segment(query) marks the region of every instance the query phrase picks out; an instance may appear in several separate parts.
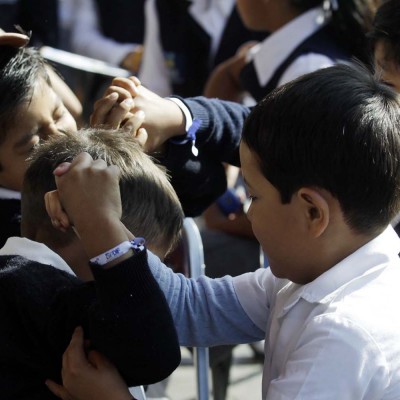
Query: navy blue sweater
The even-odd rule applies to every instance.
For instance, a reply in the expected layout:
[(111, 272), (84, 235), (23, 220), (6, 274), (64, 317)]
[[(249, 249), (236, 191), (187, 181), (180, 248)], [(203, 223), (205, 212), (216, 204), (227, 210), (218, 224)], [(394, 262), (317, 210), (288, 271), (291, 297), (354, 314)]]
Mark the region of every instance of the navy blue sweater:
[(48, 378), (60, 382), (62, 355), (69, 342), (74, 329), (78, 325), (83, 326), (85, 334), (91, 341), (91, 345), (103, 353), (116, 364), (129, 386), (153, 383), (166, 378), (180, 363), (180, 352), (177, 337), (169, 309), (164, 296), (148, 268), (146, 253), (142, 252), (108, 270), (92, 267), (95, 281), (85, 283), (73, 276), (50, 266), (31, 261), (19, 256), (0, 256), (0, 314), (1, 318), (0, 333), (0, 391), (2, 399), (34, 400), (55, 399), (43, 382)]

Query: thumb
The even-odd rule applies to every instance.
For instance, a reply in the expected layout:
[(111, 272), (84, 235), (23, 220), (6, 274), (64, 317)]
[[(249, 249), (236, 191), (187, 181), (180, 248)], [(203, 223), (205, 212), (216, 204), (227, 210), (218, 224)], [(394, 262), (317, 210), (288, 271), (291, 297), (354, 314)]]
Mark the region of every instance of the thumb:
[(67, 162), (64, 162), (62, 163), (56, 167), (56, 168), (53, 172), (53, 174), (57, 176), (61, 176), (63, 175), (70, 169), (71, 163)]
[(141, 146), (144, 148), (146, 143), (148, 139), (148, 134), (145, 128), (140, 128), (137, 132), (135, 137)]
[(92, 350), (88, 353), (87, 357), (89, 362), (97, 369), (103, 366), (106, 366), (111, 365), (107, 358), (100, 353), (94, 350)]
[(54, 395), (63, 400), (74, 400), (73, 398), (63, 386), (58, 384), (53, 381), (49, 379), (45, 381), (45, 383), (48, 388)]

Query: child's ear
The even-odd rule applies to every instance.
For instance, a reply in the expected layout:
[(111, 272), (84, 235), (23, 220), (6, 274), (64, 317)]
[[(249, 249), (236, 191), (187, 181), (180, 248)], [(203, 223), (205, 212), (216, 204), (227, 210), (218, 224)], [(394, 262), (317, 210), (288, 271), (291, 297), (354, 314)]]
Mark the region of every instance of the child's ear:
[(303, 214), (306, 220), (308, 230), (311, 235), (316, 238), (321, 236), (325, 231), (329, 223), (330, 215), (330, 211), (329, 204), (321, 193), (311, 188), (304, 187), (297, 190), (297, 197), (303, 210)]

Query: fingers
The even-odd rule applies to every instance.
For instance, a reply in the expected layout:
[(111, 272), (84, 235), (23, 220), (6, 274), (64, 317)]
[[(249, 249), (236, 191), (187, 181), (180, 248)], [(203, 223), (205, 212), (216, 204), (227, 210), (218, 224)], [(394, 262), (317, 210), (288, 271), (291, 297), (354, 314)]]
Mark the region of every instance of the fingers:
[(140, 86), (141, 84), (141, 82), (138, 77), (134, 76), (130, 76), (129, 78), (136, 86)]
[(63, 400), (74, 400), (73, 398), (64, 387), (50, 380), (46, 380), (45, 383), (49, 389), (54, 395)]
[(91, 126), (101, 125), (105, 125), (112, 128), (119, 128), (123, 120), (126, 119), (128, 113), (134, 106), (134, 102), (130, 93), (124, 89), (115, 87), (111, 87), (107, 90), (111, 92), (95, 103), (94, 110), (90, 118), (90, 122)]
[(12, 33), (0, 32), (0, 45), (6, 45), (16, 47), (21, 47), (27, 45), (29, 41), (29, 37), (26, 35), (18, 33)]
[(93, 160), (90, 154), (86, 152), (82, 152), (75, 157), (71, 163), (63, 163), (55, 169), (54, 173), (55, 175), (56, 184), (59, 189), (59, 184), (66, 179), (66, 176), (71, 174), (77, 178), (82, 171), (91, 169), (94, 170), (105, 170), (109, 168), (112, 172), (114, 168), (108, 167), (106, 162), (102, 159)]
[(113, 366), (109, 360), (104, 356), (100, 353), (94, 350), (93, 350), (89, 352), (87, 357), (90, 364), (97, 369), (107, 367), (107, 368), (111, 368)]
[(84, 336), (82, 327), (77, 327), (74, 331), (69, 344), (63, 356), (62, 364), (63, 368), (63, 380), (64, 378), (65, 371), (69, 371), (69, 373), (74, 373), (79, 371), (79, 366), (83, 364), (83, 365), (88, 364), (84, 349)]
[(93, 126), (104, 125), (106, 116), (117, 102), (119, 96), (117, 92), (112, 92), (107, 95), (103, 96), (102, 98), (95, 102), (93, 112), (90, 117), (90, 125)]
[(58, 191), (54, 190), (46, 193), (44, 198), (46, 210), (51, 220), (52, 224), (55, 228), (60, 230), (64, 232), (69, 228), (71, 224), (67, 215), (64, 211), (61, 204)]
[(90, 118), (90, 126), (106, 125), (113, 128), (119, 128), (127, 117), (127, 115), (134, 106), (133, 97), (137, 96), (140, 83), (139, 79), (135, 77), (127, 78), (118, 77), (113, 79), (112, 83), (105, 92), (102, 98), (95, 103), (93, 112)]
[(141, 146), (146, 150), (146, 145), (148, 138), (148, 134), (145, 128), (140, 128), (137, 132), (135, 137)]
[(116, 86), (124, 89), (129, 92), (131, 96), (135, 97), (138, 93), (138, 86), (140, 86), (140, 82), (138, 78), (134, 77), (130, 78), (126, 78), (118, 77), (113, 79), (112, 84), (114, 86)]
[(108, 126), (115, 129), (119, 128), (129, 115), (131, 110), (134, 106), (134, 102), (132, 98), (127, 98), (120, 103), (116, 104), (110, 111), (106, 117), (105, 115), (104, 124)]
[(114, 85), (110, 85), (112, 86), (108, 87), (105, 93), (106, 96), (110, 95), (108, 94), (117, 93), (118, 95), (118, 101), (120, 102), (126, 99), (131, 98), (132, 98), (132, 96), (131, 92), (127, 89), (123, 87)]
[(57, 166), (57, 168), (53, 171), (54, 175), (59, 176), (61, 176), (66, 173), (69, 169), (71, 165), (72, 164), (68, 162), (64, 162)]
[(140, 110), (134, 114), (131, 114), (131, 115), (128, 120), (124, 123), (124, 128), (128, 131), (134, 136), (136, 136), (136, 133), (144, 122), (145, 118), (145, 113)]

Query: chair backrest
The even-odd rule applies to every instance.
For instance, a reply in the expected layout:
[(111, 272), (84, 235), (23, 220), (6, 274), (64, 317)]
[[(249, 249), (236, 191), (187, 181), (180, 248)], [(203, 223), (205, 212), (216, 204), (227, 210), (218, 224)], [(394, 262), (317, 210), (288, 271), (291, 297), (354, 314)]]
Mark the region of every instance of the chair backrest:
[[(203, 245), (199, 230), (193, 219), (188, 217), (184, 219), (183, 230), (183, 246), (188, 269), (188, 273), (191, 278), (197, 278), (205, 273), (205, 269)], [(209, 368), (209, 355), (208, 348), (201, 347), (193, 348), (194, 354), (194, 361), (196, 370), (197, 386), (197, 400), (209, 400), (209, 380), (208, 376)]]

